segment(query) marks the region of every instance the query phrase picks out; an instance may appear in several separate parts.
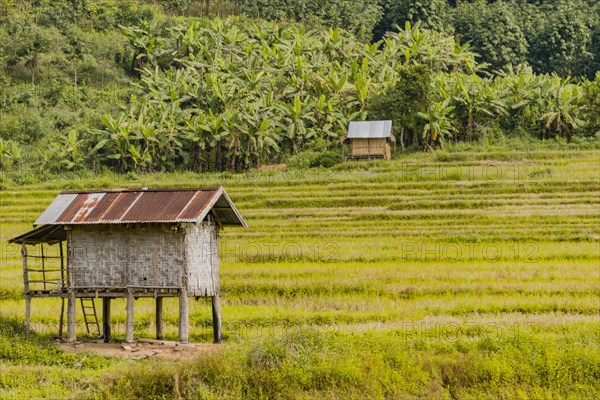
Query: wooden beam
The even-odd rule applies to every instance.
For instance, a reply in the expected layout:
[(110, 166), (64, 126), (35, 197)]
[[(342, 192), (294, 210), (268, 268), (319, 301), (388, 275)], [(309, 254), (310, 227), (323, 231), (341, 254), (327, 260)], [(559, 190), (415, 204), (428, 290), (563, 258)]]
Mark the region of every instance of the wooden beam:
[(104, 343), (110, 343), (111, 339), (111, 298), (106, 297), (102, 299), (103, 301), (103, 307), (102, 318), (103, 328), (102, 330)]
[(156, 297), (156, 321), (155, 319), (156, 327), (156, 339), (158, 340), (162, 340), (163, 338), (162, 320), (163, 308), (162, 306), (163, 302), (163, 298), (161, 297)]
[(214, 212), (215, 208), (211, 209), (210, 213), (213, 217), (219, 227), (222, 227), (222, 224), (215, 211)]
[(220, 297), (218, 292), (212, 298), (212, 313), (213, 321), (214, 343), (222, 343), (222, 331), (221, 312)]
[(67, 318), (68, 330), (67, 328), (68, 335), (67, 342), (76, 342), (76, 306), (75, 291), (71, 290), (68, 297)]
[[(115, 298), (127, 298), (127, 289), (108, 289), (104, 288), (94, 289), (90, 289), (74, 288), (76, 298), (85, 297), (87, 298), (92, 297), (102, 298), (106, 297)], [(150, 289), (145, 289), (147, 291), (133, 290), (134, 296), (136, 298), (152, 298), (161, 297), (178, 298), (180, 293), (180, 288), (175, 289), (156, 289), (157, 293), (156, 294)], [(29, 290), (29, 296), (32, 298), (40, 298), (61, 297), (68, 298), (69, 296), (68, 292), (64, 290), (54, 290)]]
[(132, 343), (134, 340), (134, 301), (133, 290), (129, 289), (127, 294), (126, 317), (126, 332), (125, 343)]
[(179, 298), (179, 343), (189, 343), (189, 324), (188, 303), (187, 290), (186, 288), (182, 288)]

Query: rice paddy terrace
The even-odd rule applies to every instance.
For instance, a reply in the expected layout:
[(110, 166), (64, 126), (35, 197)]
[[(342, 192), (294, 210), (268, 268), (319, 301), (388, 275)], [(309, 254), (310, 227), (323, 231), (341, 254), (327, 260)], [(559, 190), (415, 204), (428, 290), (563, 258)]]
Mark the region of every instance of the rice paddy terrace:
[[(294, 396), (319, 394), (329, 398), (368, 397), (478, 397), (484, 393), (491, 398), (514, 397), (584, 397), (596, 395), (600, 374), (599, 350), (600, 286), (600, 153), (596, 151), (535, 151), (523, 152), (421, 154), (390, 162), (351, 162), (329, 169), (291, 171), (268, 167), (248, 174), (176, 175), (109, 176), (21, 185), (7, 185), (0, 197), (1, 216), (2, 264), (0, 271), (0, 317), (5, 321), (24, 321), (20, 251), (5, 241), (27, 230), (60, 190), (84, 188), (224, 186), (249, 225), (250, 230), (230, 229), (223, 232), (220, 251), (225, 353), (236, 349), (265, 369), (310, 370), (299, 390), (286, 374)], [(58, 321), (58, 299), (33, 300), (32, 323), (42, 337), (54, 335)], [(190, 303), (191, 340), (209, 343), (212, 334), (210, 304), (202, 300)], [(405, 387), (395, 381), (365, 389), (360, 383), (370, 375), (359, 366), (381, 364), (377, 371), (403, 371)], [(136, 301), (136, 337), (152, 337), (154, 316), (152, 301)], [(177, 303), (165, 301), (165, 336), (177, 338)], [(313, 361), (298, 361), (305, 352), (307, 357), (325, 357), (333, 369), (327, 380), (307, 366)], [(319, 352), (310, 343), (291, 352), (297, 333), (307, 330), (320, 337)], [(115, 338), (124, 336), (125, 308), (117, 302), (113, 313)], [(264, 348), (257, 357), (256, 342), (283, 340), (283, 355), (274, 356)], [(15, 371), (23, 360), (0, 353), (0, 366)], [(357, 366), (348, 379), (339, 379), (335, 369), (352, 362)], [(0, 395), (21, 393), (19, 384), (3, 384), (0, 378)], [(397, 358), (389, 362), (386, 354), (396, 354)]]

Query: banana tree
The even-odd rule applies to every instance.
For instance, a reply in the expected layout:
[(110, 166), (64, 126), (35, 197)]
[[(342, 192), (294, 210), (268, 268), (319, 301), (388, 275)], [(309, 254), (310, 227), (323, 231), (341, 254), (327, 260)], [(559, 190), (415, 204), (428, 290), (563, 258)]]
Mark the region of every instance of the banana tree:
[(551, 110), (542, 115), (539, 120), (545, 124), (545, 128), (554, 130), (560, 137), (565, 138), (570, 142), (573, 130), (585, 124), (579, 117), (581, 114), (581, 89), (577, 86), (569, 84), (569, 80), (563, 80), (557, 77), (555, 79), (556, 84), (551, 99)]
[(6, 168), (9, 163), (15, 166), (19, 164), (22, 158), (21, 150), (18, 144), (11, 140), (5, 142), (4, 140), (0, 138), (0, 171)]
[(128, 149), (135, 167), (138, 172), (149, 172), (152, 161), (152, 157), (148, 149), (143, 149), (139, 146), (134, 146), (136, 145), (131, 144)]
[(121, 113), (116, 120), (109, 114), (104, 115), (101, 119), (106, 128), (104, 132), (110, 139), (110, 149), (107, 158), (117, 161), (119, 172), (123, 173), (127, 168), (130, 155), (129, 149), (130, 145), (129, 136), (130, 138), (131, 125), (131, 121), (126, 114)]
[(426, 112), (418, 112), (419, 117), (425, 121), (425, 125), (423, 126), (422, 137), (424, 144), (430, 148), (434, 145), (438, 144), (443, 147), (443, 143), (447, 138), (451, 138), (455, 128), (452, 123), (452, 112), (455, 108), (449, 105), (449, 100), (445, 100), (441, 102), (434, 102), (430, 104)]
[(280, 112), (280, 120), (279, 125), (283, 132), (287, 133), (287, 138), (290, 142), (294, 151), (300, 150), (306, 141), (313, 137), (315, 130), (310, 129), (316, 122), (312, 108), (311, 100), (307, 98), (303, 101), (297, 95), (291, 103), (284, 102), (276, 107)]
[(121, 26), (121, 30), (124, 36), (128, 39), (129, 43), (134, 49), (134, 54), (131, 65), (131, 72), (139, 73), (147, 65), (162, 54), (159, 50), (164, 42), (164, 39), (159, 35), (157, 23), (153, 22), (143, 21), (139, 27), (131, 27)]
[(68, 169), (73, 169), (76, 167), (82, 167), (86, 155), (85, 152), (85, 140), (79, 138), (79, 132), (73, 128), (68, 133), (68, 134), (59, 138), (58, 142), (55, 142), (59, 149), (59, 155), (61, 159), (61, 163)]
[(474, 129), (486, 119), (491, 120), (500, 115), (506, 115), (507, 108), (498, 86), (486, 78), (482, 78), (477, 75), (454, 74), (450, 89), (453, 100), (464, 113), (464, 117), (466, 120), (466, 139), (472, 141), (474, 137)]

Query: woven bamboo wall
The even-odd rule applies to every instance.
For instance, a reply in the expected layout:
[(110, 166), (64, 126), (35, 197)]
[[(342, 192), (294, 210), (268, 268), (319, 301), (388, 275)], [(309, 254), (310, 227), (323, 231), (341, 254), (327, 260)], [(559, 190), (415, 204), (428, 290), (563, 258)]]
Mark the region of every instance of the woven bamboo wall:
[(74, 226), (67, 233), (69, 252), (69, 269), (71, 270), (74, 287), (110, 288), (143, 287), (181, 287), (185, 264), (185, 231), (167, 224), (149, 224), (128, 226), (116, 225), (88, 225)]
[(377, 156), (386, 157), (386, 138), (356, 138), (352, 140), (352, 157), (360, 157)]
[(185, 240), (188, 294), (191, 296), (212, 296), (219, 291), (219, 269), (218, 246), (218, 231), (214, 225), (202, 224), (187, 224)]

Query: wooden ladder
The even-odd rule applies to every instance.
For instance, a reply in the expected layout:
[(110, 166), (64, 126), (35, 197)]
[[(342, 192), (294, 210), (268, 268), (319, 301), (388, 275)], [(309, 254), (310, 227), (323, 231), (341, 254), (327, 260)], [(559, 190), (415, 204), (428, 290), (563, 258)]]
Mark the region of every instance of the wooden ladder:
[(94, 298), (80, 298), (81, 302), (81, 305), (84, 317), (87, 333), (91, 335), (90, 325), (95, 328), (99, 336), (100, 334), (100, 329), (95, 305)]

